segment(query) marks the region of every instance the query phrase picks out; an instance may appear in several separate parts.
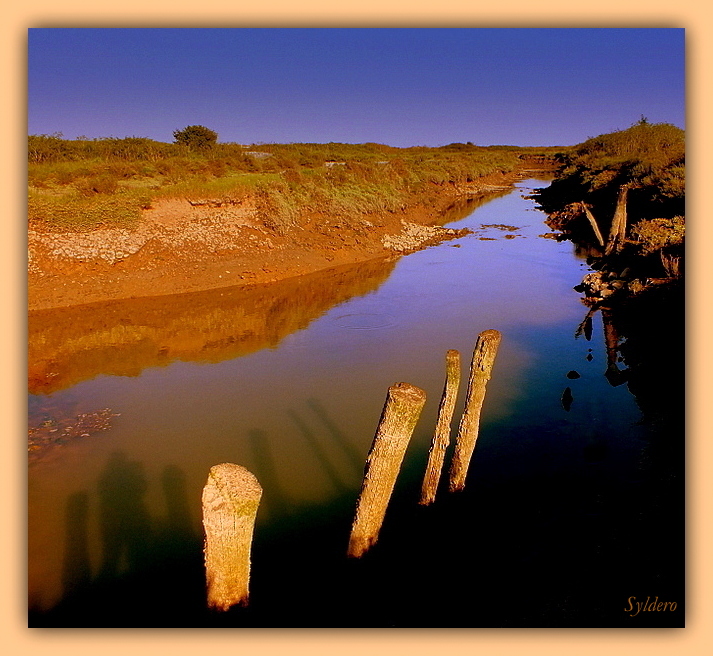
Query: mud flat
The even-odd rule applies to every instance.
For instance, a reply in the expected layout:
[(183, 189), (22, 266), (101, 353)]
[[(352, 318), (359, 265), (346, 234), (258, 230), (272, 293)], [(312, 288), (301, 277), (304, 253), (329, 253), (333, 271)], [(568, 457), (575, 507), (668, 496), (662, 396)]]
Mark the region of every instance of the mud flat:
[(336, 217), (315, 213), (300, 225), (288, 231), (277, 230), (262, 218), (249, 199), (237, 204), (225, 204), (218, 202), (190, 203), (184, 200), (166, 200), (145, 211), (139, 226), (136, 230), (100, 229), (84, 233), (44, 232), (30, 228), (28, 235), (28, 306), (31, 311), (115, 300), (186, 293), (220, 288), (268, 283), (331, 268), (391, 256), (396, 257), (465, 234), (440, 225), (453, 219), (460, 208), (510, 189), (516, 180), (531, 174), (531, 170), (523, 168), (512, 173), (487, 176), (462, 188), (450, 186), (418, 198), (398, 211), (352, 217)]

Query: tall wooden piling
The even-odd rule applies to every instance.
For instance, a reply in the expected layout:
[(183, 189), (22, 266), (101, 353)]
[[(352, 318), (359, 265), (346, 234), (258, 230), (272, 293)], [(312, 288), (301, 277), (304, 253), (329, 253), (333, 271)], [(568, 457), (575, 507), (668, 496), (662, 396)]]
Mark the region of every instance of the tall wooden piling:
[(621, 250), (625, 238), (627, 223), (627, 202), (628, 192), (631, 187), (628, 183), (620, 186), (620, 188), (616, 206), (605, 251), (605, 255), (609, 255), (613, 251), (617, 252)]
[(249, 594), (250, 554), (255, 519), (263, 489), (253, 474), (243, 467), (228, 462), (212, 467), (202, 494), (203, 520), (205, 535), (204, 551), (207, 587), (207, 602), (209, 607), (224, 611), (235, 605), (247, 606)]
[(448, 350), (446, 354), (446, 380), (439, 408), (437, 423), (430, 448), (428, 461), (422, 487), (420, 505), (426, 505), (434, 503), (440, 478), (446, 450), (450, 442), (451, 423), (459, 387), (461, 375), (460, 353), (456, 350)]
[(453, 492), (461, 490), (465, 487), (466, 476), (478, 435), (480, 416), (485, 395), (487, 382), (490, 378), (493, 365), (501, 339), (501, 333), (493, 328), (480, 333), (476, 342), (472, 360), (466, 396), (464, 412), (461, 418), (449, 477), (449, 490)]
[(351, 557), (360, 557), (376, 542), (407, 446), (426, 400), (426, 395), (423, 390), (407, 383), (397, 383), (389, 388), (386, 400), (372, 445), (366, 461), (364, 477), (352, 527), (347, 555)]

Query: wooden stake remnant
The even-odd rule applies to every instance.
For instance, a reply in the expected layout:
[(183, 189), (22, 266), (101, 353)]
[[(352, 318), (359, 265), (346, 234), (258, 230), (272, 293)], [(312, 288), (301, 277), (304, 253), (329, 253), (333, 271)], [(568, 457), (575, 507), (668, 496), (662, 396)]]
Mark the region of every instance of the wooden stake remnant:
[(605, 251), (605, 255), (609, 255), (612, 251), (619, 252), (622, 248), (625, 237), (627, 225), (627, 201), (628, 191), (632, 185), (624, 184), (620, 188), (616, 206)]
[(439, 408), (437, 422), (430, 449), (428, 461), (422, 487), (420, 505), (426, 505), (434, 503), (440, 478), (446, 450), (450, 442), (451, 422), (455, 407), (461, 376), (460, 352), (452, 349), (446, 352), (446, 380)]
[(449, 492), (461, 491), (465, 486), (466, 476), (478, 435), (480, 416), (485, 395), (487, 382), (490, 378), (493, 365), (501, 339), (501, 334), (498, 330), (489, 329), (480, 333), (476, 342), (472, 360), (466, 396), (464, 412), (461, 418), (449, 478)]
[(204, 555), (205, 559), (208, 607), (224, 611), (235, 605), (247, 606), (249, 594), (250, 554), (255, 519), (262, 494), (262, 488), (254, 475), (243, 467), (230, 463), (224, 463), (212, 467), (202, 494), (203, 520), (205, 535)]
[(603, 238), (598, 225), (588, 205), (581, 201), (581, 205), (588, 219), (598, 241), (600, 246), (604, 247), (605, 245)]
[(360, 557), (376, 542), (395, 483), (410, 439), (426, 400), (426, 395), (423, 390), (407, 383), (397, 383), (389, 388), (386, 400), (372, 445), (366, 461), (364, 477), (352, 527), (347, 555), (351, 557)]

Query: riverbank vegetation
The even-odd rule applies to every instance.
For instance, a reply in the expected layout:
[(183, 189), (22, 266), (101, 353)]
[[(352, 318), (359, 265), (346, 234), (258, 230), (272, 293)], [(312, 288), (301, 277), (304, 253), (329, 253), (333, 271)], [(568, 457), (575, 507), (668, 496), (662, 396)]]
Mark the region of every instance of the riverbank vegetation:
[(604, 236), (612, 234), (612, 224), (618, 207), (625, 217), (619, 248), (621, 258), (634, 257), (641, 265), (645, 260), (652, 274), (680, 275), (685, 233), (685, 131), (669, 124), (652, 124), (643, 118), (628, 129), (594, 137), (558, 156), (560, 164), (554, 181), (548, 188), (540, 190), (535, 196), (540, 205), (549, 215), (548, 225), (580, 240), (594, 243), (593, 225), (587, 215), (588, 210)]
[(85, 231), (100, 227), (136, 227), (143, 211), (162, 199), (178, 198), (193, 202), (207, 201), (234, 204), (253, 201), (261, 214), (278, 232), (291, 229), (311, 213), (319, 212), (341, 217), (397, 210), (415, 199), (428, 205), (446, 189), (471, 185), (488, 176), (511, 172), (525, 159), (546, 158), (563, 149), (554, 148), (480, 147), (466, 142), (440, 147), (397, 148), (379, 144), (273, 144), (247, 145), (214, 142), (209, 134), (199, 134), (202, 143), (193, 142), (190, 127), (176, 132), (176, 143), (165, 143), (139, 137), (66, 140), (60, 135), (31, 135), (28, 142), (29, 223), (37, 230)]

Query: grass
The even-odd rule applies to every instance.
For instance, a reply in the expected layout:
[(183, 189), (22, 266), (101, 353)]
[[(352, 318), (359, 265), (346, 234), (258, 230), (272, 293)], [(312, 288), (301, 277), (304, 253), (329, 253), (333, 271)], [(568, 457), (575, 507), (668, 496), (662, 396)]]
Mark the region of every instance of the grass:
[(452, 144), (438, 148), (421, 147), (397, 148), (375, 143), (359, 144), (219, 144), (198, 153), (178, 144), (168, 144), (142, 138), (84, 140), (63, 140), (60, 135), (32, 135), (28, 141), (29, 222), (49, 228), (63, 230), (89, 230), (99, 226), (135, 226), (142, 210), (165, 198), (184, 198), (189, 200), (254, 198), (263, 219), (279, 231), (292, 228), (314, 211), (331, 213), (342, 217), (395, 210), (416, 197), (437, 196), (439, 187), (469, 184), (491, 173), (511, 171), (523, 156), (551, 156), (553, 149), (518, 149), (514, 147), (480, 147), (469, 144)]

